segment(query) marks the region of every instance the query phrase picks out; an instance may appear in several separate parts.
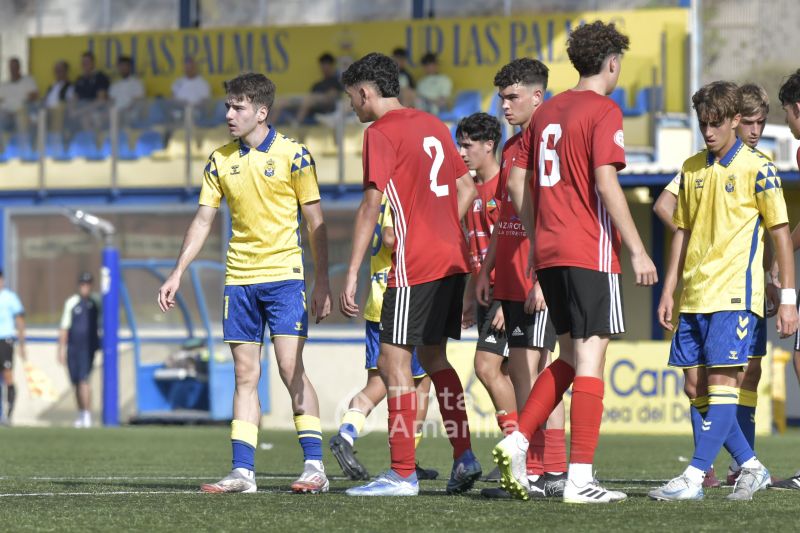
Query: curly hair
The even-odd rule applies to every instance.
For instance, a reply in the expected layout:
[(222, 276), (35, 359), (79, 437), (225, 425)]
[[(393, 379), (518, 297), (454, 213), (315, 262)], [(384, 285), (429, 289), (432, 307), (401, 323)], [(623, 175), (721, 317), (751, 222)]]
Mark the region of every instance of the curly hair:
[(374, 52), (366, 55), (349, 66), (342, 74), (342, 83), (347, 87), (352, 87), (362, 83), (369, 83), (376, 87), (381, 96), (385, 98), (397, 97), (400, 91), (399, 80), (399, 68), (394, 60), (383, 54)]
[(741, 105), (740, 112), (743, 117), (752, 117), (760, 114), (765, 117), (769, 112), (769, 98), (764, 88), (759, 85), (752, 83), (748, 83), (739, 87), (739, 91), (741, 100)]
[(501, 125), (497, 118), (481, 111), (464, 118), (458, 123), (456, 131), (456, 140), (465, 137), (473, 141), (493, 141), (495, 149), (499, 146), (501, 135)]
[(727, 81), (715, 81), (702, 87), (692, 95), (692, 103), (700, 122), (713, 125), (722, 123), (725, 119), (729, 119), (740, 113), (742, 107), (740, 91), (735, 83)]
[(572, 31), (567, 41), (567, 52), (571, 62), (582, 78), (599, 74), (606, 58), (613, 54), (620, 54), (629, 48), (629, 38), (617, 30), (614, 23), (606, 24), (598, 20), (592, 23), (580, 26)]
[(800, 103), (800, 69), (799, 69), (789, 76), (780, 88), (778, 95), (780, 101), (782, 105)]
[(274, 83), (263, 74), (251, 72), (247, 72), (225, 82), (224, 87), (227, 95), (237, 100), (246, 99), (253, 103), (256, 108), (263, 106), (271, 109), (274, 102), (276, 87)]
[(494, 85), (500, 89), (516, 84), (530, 85), (541, 84), (544, 91), (547, 88), (549, 69), (546, 65), (537, 59), (525, 58), (518, 58), (503, 66), (497, 73), (494, 79)]

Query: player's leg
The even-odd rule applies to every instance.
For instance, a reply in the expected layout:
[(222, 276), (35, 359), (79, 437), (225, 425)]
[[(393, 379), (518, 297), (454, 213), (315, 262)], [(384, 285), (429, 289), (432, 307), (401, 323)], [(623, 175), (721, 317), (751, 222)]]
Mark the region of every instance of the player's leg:
[(235, 384), (233, 402), (233, 419), (231, 424), (232, 470), (230, 474), (218, 482), (201, 485), (201, 491), (211, 493), (256, 492), (255, 471), (255, 451), (257, 447), (258, 429), (260, 421), (260, 405), (257, 389), (261, 371), (260, 361), (262, 349), (263, 332), (266, 325), (266, 317), (257, 297), (257, 286), (251, 285), (239, 286), (227, 285), (224, 292), (223, 338), (230, 347), (233, 359)]
[[(544, 432), (544, 451), (543, 456), (544, 478), (544, 497), (562, 497), (567, 478), (567, 453), (565, 429), (565, 408), (562, 400), (551, 413), (546, 422)], [(552, 363), (551, 355), (552, 350), (548, 349), (543, 351), (539, 361), (539, 373), (543, 372), (546, 367)], [(551, 329), (553, 324), (549, 324), (548, 333), (552, 330), (553, 342), (545, 341), (547, 346), (551, 346), (554, 350), (555, 340), (555, 332)]]
[(475, 374), (487, 391), (495, 409), (497, 421), (503, 434), (507, 434), (516, 427), (516, 403), (513, 386), (509, 376), (507, 365), (506, 333), (495, 329), (492, 324), (497, 312), (502, 312), (501, 302), (496, 300), (488, 306), (478, 306), (477, 319), (477, 326), (479, 334), (474, 361)]
[[(415, 432), (415, 449), (419, 447), (425, 432), (425, 424), (429, 404), (432, 381), (423, 369), (416, 356), (416, 350), (412, 354), (412, 376), (414, 380), (417, 397), (417, 412)], [(415, 467), (416, 474), (418, 480), (434, 480), (438, 478), (439, 473), (437, 470), (421, 467), (417, 459)]]
[(13, 339), (0, 339), (0, 377), (2, 377), (2, 382), (0, 382), (0, 426), (8, 423), (5, 412), (7, 400), (4, 393), (5, 386), (7, 382), (6, 380), (9, 375), (13, 378), (13, 374), (11, 370), (13, 366)]
[(2, 367), (2, 372), (3, 384), (6, 390), (6, 394), (5, 398), (6, 402), (5, 408), (7, 412), (3, 413), (0, 409), (0, 422), (4, 423), (8, 423), (12, 415), (16, 398), (16, 390), (13, 375), (13, 343), (10, 339), (1, 343), (3, 348)]

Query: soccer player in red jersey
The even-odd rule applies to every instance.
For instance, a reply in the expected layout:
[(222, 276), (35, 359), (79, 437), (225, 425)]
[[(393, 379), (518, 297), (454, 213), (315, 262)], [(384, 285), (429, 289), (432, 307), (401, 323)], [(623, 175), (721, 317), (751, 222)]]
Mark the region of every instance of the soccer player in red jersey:
[[(522, 140), (522, 132), (526, 131), (536, 110), (542, 102), (548, 79), (548, 68), (540, 61), (521, 57), (504, 66), (495, 76), (494, 83), (498, 89), (505, 117), (511, 125), (520, 127), (521, 131), (507, 141), (502, 151), (500, 180), (497, 195), (500, 200), (500, 215), (493, 232), (488, 251), (476, 284), (478, 300), (488, 299), (490, 282), (488, 273), (494, 269), (494, 298), (502, 303), (509, 343), (509, 374), (514, 387), (517, 408), (523, 408), (536, 378), (549, 362), (549, 353), (555, 349), (556, 335), (539, 285), (525, 274), (530, 247), (528, 237), (511, 201), (506, 185), (508, 175), (512, 168)], [(566, 454), (563, 404), (559, 404), (547, 421), (546, 429), (536, 428), (528, 452), (527, 469), (530, 497), (562, 496), (566, 478)], [(490, 498), (509, 498), (510, 494), (502, 488), (488, 488), (481, 491), (482, 496)], [(516, 423), (516, 411), (510, 414)]]
[[(516, 405), (513, 386), (508, 374), (507, 355), (507, 333), (504, 327), (504, 317), (499, 301), (489, 301), (484, 305), (476, 305), (475, 280), (481, 269), (499, 213), (498, 196), (500, 177), (500, 167), (495, 156), (501, 136), (500, 122), (493, 116), (480, 112), (462, 119), (457, 126), (456, 138), (461, 156), (468, 168), (473, 172), (478, 195), (466, 216), (465, 221), (472, 274), (469, 279), (464, 293), (462, 327), (466, 329), (477, 322), (478, 336), (474, 362), (475, 374), (486, 389), (494, 406), (499, 427), (505, 435), (516, 429)], [(494, 279), (494, 275), (490, 274), (490, 285)], [(499, 480), (498, 472), (494, 480)]]
[(360, 312), (355, 300), (358, 270), (370, 242), (384, 192), (388, 197), (395, 220), (395, 238), (393, 262), (381, 312), (380, 328), (381, 354), (377, 366), (387, 390), (391, 468), (366, 485), (349, 489), (346, 494), (356, 496), (409, 496), (419, 494), (415, 471), (414, 431), (416, 412), (416, 395), (410, 369), (412, 348), (416, 346), (419, 361), (433, 381), (443, 421), (453, 448), (454, 465), (447, 486), (447, 493), (459, 493), (470, 489), (482, 471), (472, 452), (462, 384), (446, 357), (446, 338), (460, 338), (465, 273), (469, 271), (466, 242), (460, 222), (476, 196), (474, 181), (452, 142), (449, 130), (442, 122), (429, 114), (402, 106), (399, 101), (398, 67), (392, 59), (380, 53), (370, 53), (352, 64), (343, 74), (342, 79), (354, 110), (362, 122), (375, 122), (365, 131), (363, 154), (364, 176), (364, 195), (356, 215), (352, 252), (344, 287), (340, 297), (340, 309), (346, 316), (355, 317)]
[[(494, 454), (502, 475), (501, 486), (517, 497), (526, 500), (525, 455), (532, 435), (545, 421), (572, 384), (570, 462), (563, 500), (575, 503), (606, 503), (627, 498), (624, 493), (604, 489), (594, 479), (592, 467), (603, 410), (605, 352), (611, 335), (624, 333), (619, 254), (622, 239), (630, 251), (637, 285), (652, 286), (657, 280), (656, 270), (638, 234), (616, 175), (625, 165), (621, 110), (608, 96), (618, 82), (623, 52), (628, 48), (629, 40), (612, 25), (597, 21), (575, 29), (568, 38), (567, 54), (580, 76), (577, 86), (554, 97), (537, 109), (508, 179), (508, 190), (532, 241), (534, 267), (559, 340), (561, 356), (539, 375), (519, 419), (519, 429), (495, 446)], [(530, 186), (519, 188), (520, 181)]]

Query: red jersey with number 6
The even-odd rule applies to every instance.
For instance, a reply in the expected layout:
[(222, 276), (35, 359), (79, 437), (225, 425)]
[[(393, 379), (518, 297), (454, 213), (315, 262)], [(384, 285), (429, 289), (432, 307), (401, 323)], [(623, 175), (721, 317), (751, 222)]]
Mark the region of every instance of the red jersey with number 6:
[(619, 273), (620, 236), (597, 192), (594, 170), (602, 165), (614, 165), (618, 171), (625, 167), (625, 157), (621, 110), (611, 99), (591, 91), (568, 90), (550, 99), (537, 110), (523, 140), (515, 166), (532, 170), (531, 183), (535, 214), (534, 259), (537, 269), (559, 266), (573, 266), (602, 272)]
[(416, 109), (404, 108), (386, 113), (365, 130), (363, 148), (364, 187), (374, 186), (385, 193), (392, 207), (396, 238), (388, 287), (407, 287), (432, 281), (456, 274), (469, 272), (466, 239), (459, 219), (458, 210), (456, 180), (469, 172), (458, 153), (448, 128), (434, 116)]

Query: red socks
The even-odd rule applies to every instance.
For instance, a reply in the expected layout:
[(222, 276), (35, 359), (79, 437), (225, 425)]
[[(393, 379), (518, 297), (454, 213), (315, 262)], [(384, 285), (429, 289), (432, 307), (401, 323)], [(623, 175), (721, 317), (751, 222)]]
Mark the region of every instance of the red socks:
[(540, 429), (534, 433), (529, 445), (526, 463), (527, 474), (532, 475), (543, 475), (545, 471), (544, 467), (543, 458), (547, 452), (546, 450), (545, 433)]
[(532, 389), (524, 408), (519, 416), (519, 431), (530, 441), (536, 430), (541, 427), (561, 400), (563, 395), (575, 378), (575, 371), (571, 366), (559, 359), (555, 361), (544, 370), (537, 378)]
[(543, 464), (544, 463), (544, 472), (559, 473), (567, 472), (567, 458), (565, 437), (565, 433), (564, 429), (545, 429), (544, 434), (545, 443)]
[(417, 405), (417, 392), (410, 392), (399, 396), (387, 398), (388, 410), (389, 442), (392, 470), (405, 478), (415, 472), (415, 429)]
[(496, 418), (500, 429), (504, 436), (506, 436), (513, 432), (517, 430), (518, 426), (518, 420), (517, 411), (504, 414), (496, 414)]
[(434, 373), (431, 378), (436, 390), (440, 411), (446, 432), (453, 448), (453, 459), (460, 457), (462, 453), (471, 448), (470, 434), (463, 389), (458, 376), (454, 369), (450, 368)]
[(592, 464), (595, 450), (598, 442), (599, 433), (603, 410), (604, 382), (597, 378), (581, 376), (574, 379), (572, 399), (570, 412), (571, 430), (571, 452), (570, 463)]

